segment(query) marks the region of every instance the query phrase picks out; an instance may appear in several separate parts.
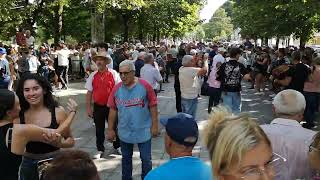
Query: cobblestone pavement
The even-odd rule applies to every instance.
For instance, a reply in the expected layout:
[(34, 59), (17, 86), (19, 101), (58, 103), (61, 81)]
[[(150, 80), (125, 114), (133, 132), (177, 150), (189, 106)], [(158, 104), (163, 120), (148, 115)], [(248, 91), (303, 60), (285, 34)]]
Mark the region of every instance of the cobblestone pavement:
[[(72, 126), (72, 131), (76, 141), (75, 148), (88, 152), (93, 158), (97, 153), (95, 145), (95, 129), (93, 125), (93, 120), (86, 117), (85, 98), (86, 91), (84, 88), (84, 82), (79, 82), (75, 83), (71, 83), (68, 90), (54, 92), (63, 106), (65, 106), (68, 98), (70, 97), (75, 99), (79, 105), (79, 111), (75, 121)], [(242, 95), (242, 111), (250, 112), (255, 117), (256, 117), (261, 124), (268, 123), (272, 120), (272, 115), (271, 104), (272, 100), (269, 96), (271, 92), (259, 93), (255, 93), (254, 90), (247, 89), (248, 83), (244, 83)], [(102, 179), (119, 180), (121, 179), (121, 156), (117, 155), (113, 155), (106, 158), (96, 159), (94, 161), (97, 166)], [(159, 103), (158, 108), (160, 113), (160, 117), (167, 117), (176, 113), (175, 104), (175, 95), (173, 85), (173, 79), (171, 76), (171, 83), (164, 84), (163, 87), (164, 91), (158, 94)], [(165, 131), (161, 127), (161, 134), (159, 137), (152, 139), (152, 155), (153, 167), (156, 167), (168, 160), (169, 156), (165, 153), (163, 136)], [(197, 113), (197, 120), (201, 131), (205, 125), (208, 115), (207, 111), (208, 97), (201, 97), (199, 101)], [(133, 157), (133, 179), (140, 179), (141, 167), (141, 163), (137, 147), (135, 147)], [(208, 162), (208, 154), (206, 150), (202, 145), (201, 138), (194, 149), (194, 155)], [(112, 148), (112, 143), (105, 142), (106, 151), (111, 150)]]

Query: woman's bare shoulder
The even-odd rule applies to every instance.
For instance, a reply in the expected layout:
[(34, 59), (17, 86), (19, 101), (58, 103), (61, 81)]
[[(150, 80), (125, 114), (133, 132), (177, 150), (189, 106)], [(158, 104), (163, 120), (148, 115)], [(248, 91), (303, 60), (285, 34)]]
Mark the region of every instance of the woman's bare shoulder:
[(55, 108), (56, 113), (56, 117), (57, 121), (59, 124), (65, 120), (67, 116), (67, 114), (64, 108), (65, 107), (60, 106)]

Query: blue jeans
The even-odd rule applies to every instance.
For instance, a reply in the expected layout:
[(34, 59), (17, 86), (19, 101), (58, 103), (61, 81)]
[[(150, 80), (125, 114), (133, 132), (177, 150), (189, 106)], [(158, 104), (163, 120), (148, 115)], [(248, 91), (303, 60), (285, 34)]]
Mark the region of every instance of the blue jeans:
[[(133, 150), (134, 144), (128, 143), (121, 141), (120, 142), (121, 149), (122, 155), (122, 180), (132, 180), (132, 162)], [(141, 179), (143, 180), (144, 178), (148, 173), (148, 172), (152, 170), (151, 150), (151, 139), (147, 141), (142, 143), (138, 143), (139, 153), (140, 151), (140, 157), (142, 164), (142, 168)]]
[(315, 114), (318, 109), (318, 104), (320, 95), (319, 93), (311, 92), (304, 92), (304, 96), (306, 101), (306, 108), (304, 112), (304, 118), (306, 122), (306, 125), (304, 125), (308, 128), (312, 128), (314, 126)]
[(20, 170), (19, 173), (20, 180), (38, 180), (39, 178), (38, 170), (37, 168), (37, 164), (39, 160), (35, 160), (27, 157), (23, 157), (22, 162), (20, 166)]
[(240, 92), (222, 92), (223, 105), (228, 108), (233, 112), (231, 113), (239, 114), (241, 111), (241, 96)]
[(198, 98), (193, 99), (189, 99), (181, 98), (181, 102), (182, 110), (183, 113), (189, 114), (193, 116), (195, 119), (197, 107), (198, 102)]

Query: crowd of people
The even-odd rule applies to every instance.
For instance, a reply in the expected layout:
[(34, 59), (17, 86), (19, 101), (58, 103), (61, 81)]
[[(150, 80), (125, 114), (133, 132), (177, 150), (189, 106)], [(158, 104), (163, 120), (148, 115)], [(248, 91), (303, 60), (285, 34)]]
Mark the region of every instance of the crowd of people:
[[(39, 179), (52, 180), (65, 179), (96, 180), (100, 179), (96, 167), (87, 153), (75, 150), (62, 151), (62, 148), (72, 148), (75, 143), (70, 127), (78, 108), (77, 102), (71, 99), (67, 105), (68, 113), (56, 100), (52, 93), (58, 90), (67, 90), (69, 86), (69, 74), (85, 79), (86, 97), (86, 114), (95, 121), (96, 145), (100, 159), (115, 153), (122, 156), (122, 180), (132, 180), (132, 158), (134, 145), (138, 146), (141, 162), (141, 179), (197, 179), (201, 180), (218, 179), (247, 179), (251, 180), (268, 179), (290, 180), (295, 179), (320, 179), (320, 133), (316, 132), (316, 115), (319, 110), (320, 92), (320, 57), (310, 48), (300, 49), (292, 47), (275, 49), (268, 47), (255, 47), (248, 39), (242, 45), (226, 47), (222, 44), (182, 43), (177, 47), (163, 42), (158, 45), (154, 43), (124, 43), (120, 45), (82, 43), (72, 47), (61, 41), (56, 45), (41, 44), (38, 51), (34, 45), (34, 39), (29, 32), (19, 31), (16, 38), (17, 46), (0, 45), (0, 176), (6, 180), (35, 180)], [(263, 95), (265, 91), (273, 91), (272, 111), (275, 118), (270, 124), (259, 125), (257, 120), (241, 110), (241, 102), (242, 80), (248, 81), (259, 95)], [(174, 76), (174, 85), (177, 114), (169, 118), (159, 120), (158, 100), (157, 94), (162, 91), (162, 83), (169, 83), (170, 76)], [(159, 135), (159, 123), (165, 128), (165, 148), (171, 160), (152, 170), (152, 156), (151, 152), (152, 138)], [(209, 96), (208, 109), (209, 119), (203, 134), (199, 133), (196, 118), (199, 96)], [(198, 158), (191, 155), (192, 151), (202, 135), (209, 154), (210, 166)], [(113, 149), (107, 152), (104, 145), (106, 138), (113, 143)], [(105, 125), (108, 121), (107, 134)], [(71, 67), (77, 64), (78, 69)]]

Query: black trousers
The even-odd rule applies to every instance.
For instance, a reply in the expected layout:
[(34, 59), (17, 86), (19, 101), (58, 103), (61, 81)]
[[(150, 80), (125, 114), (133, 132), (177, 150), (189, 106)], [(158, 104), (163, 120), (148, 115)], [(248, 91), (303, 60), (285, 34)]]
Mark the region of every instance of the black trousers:
[(68, 66), (58, 66), (58, 69), (57, 74), (59, 79), (58, 80), (60, 83), (61, 81), (62, 87), (67, 87), (68, 85)]
[[(96, 104), (94, 104), (94, 109), (93, 116), (96, 129), (96, 142), (97, 150), (100, 151), (105, 151), (104, 143), (105, 139), (105, 125), (106, 119), (108, 122), (109, 110), (110, 110), (107, 106), (103, 106)], [(113, 142), (113, 147), (116, 149), (120, 147), (120, 141), (118, 135), (117, 135), (116, 136), (116, 141)], [(117, 134), (117, 131), (115, 128), (116, 134)]]
[(175, 60), (173, 61), (168, 61), (166, 65), (166, 73), (165, 71), (166, 74), (165, 81), (168, 81), (170, 73), (173, 73), (173, 71)]
[(210, 96), (209, 101), (208, 108), (210, 108), (214, 106), (216, 106), (220, 103), (221, 95), (222, 91), (221, 88), (217, 88), (211, 87), (209, 85), (208, 94)]
[(177, 85), (174, 86), (176, 98), (176, 107), (177, 113), (182, 112), (181, 99), (181, 91), (180, 86), (175, 86)]

